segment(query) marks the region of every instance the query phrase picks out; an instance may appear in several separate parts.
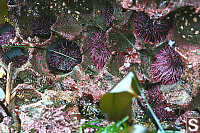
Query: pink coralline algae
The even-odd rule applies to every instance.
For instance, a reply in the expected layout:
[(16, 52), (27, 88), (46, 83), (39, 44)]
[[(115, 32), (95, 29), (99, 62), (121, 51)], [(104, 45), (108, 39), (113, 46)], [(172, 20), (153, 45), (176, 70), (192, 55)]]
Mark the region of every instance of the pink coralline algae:
[(93, 63), (97, 68), (98, 69), (102, 69), (104, 66), (106, 62), (107, 62), (111, 55), (111, 52), (108, 47), (106, 40), (106, 38), (102, 31), (97, 31), (99, 32), (95, 32), (93, 36), (89, 39), (91, 39), (90, 44), (90, 55)]
[(79, 46), (74, 42), (68, 41), (65, 39), (60, 39), (52, 44), (49, 48), (48, 52), (47, 53), (47, 62), (50, 69), (52, 73), (56, 73), (54, 74), (61, 73), (67, 73), (72, 71), (74, 67), (82, 61), (82, 57)]
[(166, 85), (174, 84), (175, 83), (180, 80), (181, 76), (183, 73), (184, 65), (183, 61), (182, 61), (180, 56), (173, 48), (169, 47), (167, 48), (161, 49), (160, 52), (154, 57), (156, 58), (153, 64), (151, 64), (150, 74), (150, 78), (151, 78), (153, 82), (161, 82), (161, 84)]
[(135, 28), (135, 33), (136, 37), (141, 39), (145, 42), (153, 43), (155, 44), (160, 43), (164, 41), (165, 41), (166, 37), (171, 26), (170, 20), (169, 18), (155, 19), (151, 19), (146, 13), (142, 12), (138, 12), (134, 13), (134, 21), (133, 25)]

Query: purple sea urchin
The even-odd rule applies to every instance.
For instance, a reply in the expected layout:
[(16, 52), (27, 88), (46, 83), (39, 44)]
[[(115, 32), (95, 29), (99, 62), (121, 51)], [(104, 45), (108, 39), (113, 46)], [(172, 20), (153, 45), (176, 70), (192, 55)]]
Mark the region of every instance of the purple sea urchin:
[[(19, 9), (21, 9), (17, 15), (18, 24), (20, 32), (23, 38), (31, 42), (42, 42), (48, 39), (51, 35), (51, 31), (50, 29), (52, 25), (56, 22), (56, 16), (52, 9), (49, 8), (50, 4), (50, 1), (41, 1), (37, 0), (35, 1), (27, 1), (26, 4), (22, 4), (23, 6)], [(26, 39), (30, 37), (32, 39)]]
[(11, 39), (14, 39), (15, 37), (15, 30), (10, 24), (6, 23), (3, 25), (4, 26), (0, 28), (0, 45), (2, 45), (6, 44), (6, 45), (10, 43)]
[(184, 64), (181, 59), (180, 55), (173, 49), (170, 47), (160, 50), (160, 52), (154, 57), (156, 58), (153, 64), (151, 64), (150, 76), (154, 83), (155, 82), (160, 82), (164, 85), (174, 84), (175, 83), (179, 80), (180, 80), (181, 76), (183, 72)]
[(160, 89), (161, 89), (161, 85), (153, 85), (149, 90), (148, 88), (147, 95), (148, 101), (153, 108), (154, 111), (156, 115), (159, 119), (160, 121), (169, 120), (175, 120), (173, 119), (177, 118), (178, 114), (177, 114), (175, 105), (172, 105), (166, 102), (168, 101), (164, 98), (163, 93)]
[(7, 65), (11, 62), (13, 63), (13, 67), (16, 68), (18, 68), (25, 64), (28, 60), (28, 56), (27, 53), (23, 52), (25, 51), (19, 48), (13, 48), (11, 49), (4, 54), (4, 61), (6, 65), (7, 63)]
[(67, 73), (72, 71), (74, 67), (82, 61), (82, 57), (79, 46), (74, 42), (68, 41), (65, 39), (60, 39), (53, 43), (49, 48), (47, 52), (47, 63), (49, 67), (51, 72), (55, 74), (59, 73), (59, 72), (63, 73)]
[(111, 4), (111, 2), (110, 4), (107, 0), (106, 2), (106, 5), (105, 6), (102, 10), (104, 18), (106, 22), (106, 25), (109, 26), (110, 26), (112, 21), (112, 17), (114, 10)]
[(35, 36), (36, 36), (42, 40), (45, 40), (49, 38), (51, 34), (51, 32), (50, 28), (56, 21), (56, 17), (48, 14), (41, 14), (41, 16), (37, 18), (34, 19), (32, 27), (32, 35)]
[(161, 103), (163, 100), (163, 95), (160, 89), (160, 85), (155, 85), (157, 86), (154, 86), (148, 90), (147, 95), (148, 101), (151, 105), (155, 105)]
[(89, 39), (91, 39), (90, 44), (90, 55), (93, 63), (98, 69), (102, 69), (104, 66), (106, 62), (107, 62), (111, 55), (111, 51), (109, 50), (108, 45), (106, 41), (106, 38), (102, 31), (97, 31), (99, 32), (95, 32), (93, 36)]
[(94, 103), (94, 99), (92, 95), (90, 94), (83, 93), (82, 97), (79, 98), (77, 102), (79, 111), (81, 113), (82, 117), (87, 117), (85, 118), (91, 119), (104, 118), (104, 115), (101, 113), (100, 108), (98, 104), (100, 103), (96, 102), (98, 103)]
[(178, 118), (177, 112), (176, 111), (176, 107), (172, 105), (165, 102), (163, 102), (163, 103), (155, 105), (153, 108), (154, 111), (157, 117), (158, 117), (160, 121), (169, 120), (176, 120), (174, 119)]
[(142, 12), (138, 12), (134, 14), (134, 24), (133, 24), (135, 28), (135, 33), (137, 37), (143, 39), (144, 42), (157, 43), (155, 44), (163, 42), (166, 38), (166, 34), (167, 35), (169, 30), (171, 26), (169, 19), (151, 19), (146, 13)]

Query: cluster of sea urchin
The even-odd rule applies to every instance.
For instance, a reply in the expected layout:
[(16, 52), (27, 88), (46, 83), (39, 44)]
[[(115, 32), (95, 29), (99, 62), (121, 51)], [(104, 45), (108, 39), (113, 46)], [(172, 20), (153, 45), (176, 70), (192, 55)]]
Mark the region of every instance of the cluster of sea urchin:
[(75, 42), (69, 41), (65, 39), (60, 39), (56, 41), (51, 45), (49, 47), (47, 53), (47, 63), (49, 67), (51, 72), (55, 74), (59, 73), (59, 72), (63, 73), (67, 73), (72, 71), (74, 67), (82, 61), (82, 57), (81, 52), (79, 47)]
[(154, 57), (156, 58), (153, 64), (151, 64), (150, 75), (150, 76), (154, 83), (155, 82), (161, 82), (161, 84), (166, 85), (173, 84), (180, 80), (182, 73), (183, 73), (184, 65), (183, 61), (182, 61), (180, 56), (173, 48), (169, 47), (168, 47), (160, 50), (160, 52)]
[(111, 55), (111, 51), (109, 49), (107, 44), (105, 35), (104, 35), (103, 31), (98, 31), (93, 33), (95, 34), (89, 39), (91, 39), (90, 44), (90, 55), (93, 63), (98, 69), (102, 69), (104, 66), (106, 62), (107, 62)]
[(155, 44), (163, 42), (165, 40), (169, 30), (171, 26), (171, 24), (169, 18), (171, 17), (168, 17), (160, 19), (151, 19), (146, 13), (142, 12), (135, 12), (134, 15), (134, 21), (133, 25), (135, 28), (135, 33), (136, 37), (140, 38), (145, 42), (147, 42)]

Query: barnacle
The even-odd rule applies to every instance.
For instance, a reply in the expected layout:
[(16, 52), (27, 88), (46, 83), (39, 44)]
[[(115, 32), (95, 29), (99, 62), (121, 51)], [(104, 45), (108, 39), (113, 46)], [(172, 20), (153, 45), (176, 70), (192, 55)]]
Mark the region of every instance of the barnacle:
[(174, 21), (179, 34), (180, 34), (182, 38), (190, 42), (195, 43), (199, 43), (200, 39), (200, 12), (196, 12), (196, 10), (195, 8), (191, 6), (186, 6), (188, 7), (183, 7), (177, 10), (174, 17), (175, 17), (175, 21)]
[(65, 2), (67, 2), (67, 6), (70, 7), (68, 8), (74, 11), (78, 11), (80, 13), (87, 13), (85, 14), (92, 12), (93, 8), (93, 0), (78, 0), (74, 1), (68, 0)]
[(8, 5), (15, 5), (16, 3), (16, 1), (14, 0), (7, 0)]

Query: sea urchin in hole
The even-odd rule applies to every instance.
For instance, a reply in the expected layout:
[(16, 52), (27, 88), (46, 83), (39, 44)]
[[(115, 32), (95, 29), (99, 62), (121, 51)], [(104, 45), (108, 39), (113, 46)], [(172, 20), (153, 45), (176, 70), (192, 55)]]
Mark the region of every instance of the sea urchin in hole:
[(28, 60), (28, 53), (26, 53), (26, 51), (22, 49), (18, 48), (13, 48), (11, 49), (4, 54), (4, 59), (3, 57), (5, 64), (9, 65), (8, 64), (11, 62), (13, 62), (13, 66), (14, 68), (18, 68), (25, 64)]
[(175, 120), (178, 116), (178, 110), (176, 106), (171, 104), (167, 103), (167, 101), (164, 97), (162, 91), (159, 89), (161, 89), (161, 85), (152, 85), (152, 86), (149, 90), (148, 88), (147, 95), (148, 101), (153, 109), (156, 115), (159, 119), (160, 121), (169, 120)]
[(15, 37), (15, 30), (13, 26), (7, 23), (3, 24), (3, 25), (0, 29), (0, 45), (9, 44), (12, 38), (13, 40)]
[(167, 35), (169, 30), (171, 26), (171, 24), (169, 18), (171, 17), (159, 19), (151, 19), (146, 13), (142, 12), (136, 12), (138, 13), (134, 13), (134, 20), (133, 25), (135, 28), (135, 33), (136, 37), (140, 38), (145, 42), (147, 42), (155, 44), (163, 42), (166, 38), (166, 34)]
[(93, 36), (89, 39), (91, 39), (90, 44), (90, 55), (93, 63), (98, 69), (102, 69), (110, 57), (111, 56), (111, 52), (108, 47), (108, 43), (106, 42), (106, 38), (104, 33), (102, 32), (104, 31), (96, 31), (98, 32), (94, 32)]
[(164, 85), (174, 84), (175, 83), (179, 80), (180, 80), (181, 76), (183, 72), (184, 65), (183, 61), (182, 61), (180, 56), (173, 48), (169, 47), (167, 48), (161, 49), (159, 53), (154, 57), (156, 58), (152, 65), (151, 66), (150, 73), (150, 78), (151, 78), (153, 82), (160, 82)]
[(81, 52), (79, 47), (75, 42), (69, 41), (65, 39), (59, 39), (50, 45), (47, 51), (47, 55), (46, 53), (48, 67), (49, 67), (51, 72), (55, 74), (60, 73), (66, 73), (71, 72), (76, 65), (81, 63), (82, 59), (82, 57)]

